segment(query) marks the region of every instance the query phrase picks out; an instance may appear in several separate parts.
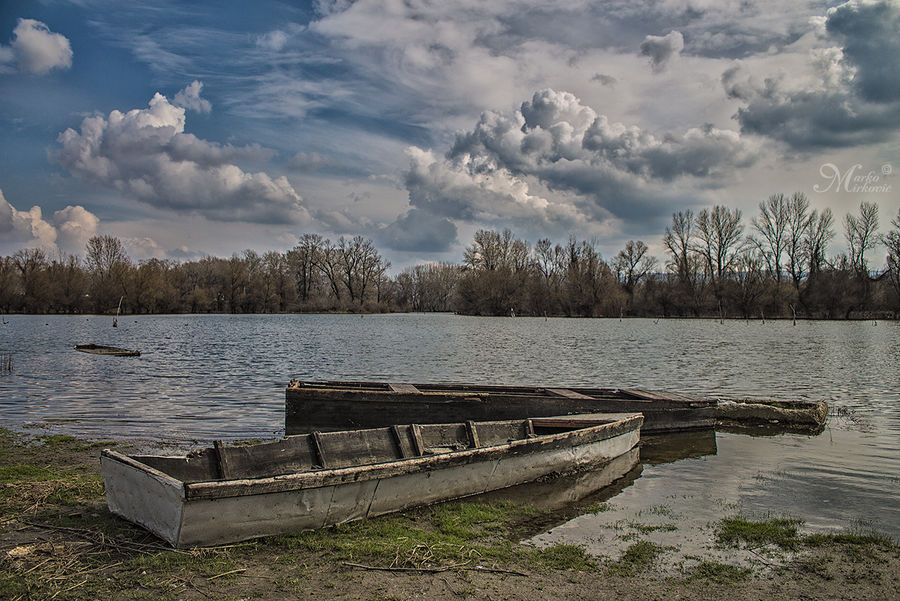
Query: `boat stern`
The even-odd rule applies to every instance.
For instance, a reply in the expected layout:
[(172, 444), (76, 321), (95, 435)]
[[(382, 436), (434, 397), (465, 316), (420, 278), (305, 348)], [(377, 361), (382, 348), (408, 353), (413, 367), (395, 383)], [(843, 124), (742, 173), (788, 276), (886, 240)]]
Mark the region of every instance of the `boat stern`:
[(107, 503), (111, 512), (150, 531), (173, 546), (179, 546), (184, 502), (184, 487), (182, 482), (126, 456), (106, 448), (101, 454), (101, 469), (104, 481)]

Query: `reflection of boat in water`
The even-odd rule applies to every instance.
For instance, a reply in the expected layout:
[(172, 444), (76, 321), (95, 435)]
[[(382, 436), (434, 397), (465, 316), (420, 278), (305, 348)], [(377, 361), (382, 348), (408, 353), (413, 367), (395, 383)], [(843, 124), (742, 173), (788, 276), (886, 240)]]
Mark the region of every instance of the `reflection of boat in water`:
[(680, 432), (646, 438), (642, 438), (641, 449), (641, 464), (656, 465), (674, 462), (684, 459), (697, 458), (717, 454), (716, 432), (712, 430), (690, 432)]
[[(643, 418), (638, 414), (590, 414), (516, 420), (394, 426), (386, 428), (300, 435), (256, 445), (227, 446), (220, 443), (185, 457), (128, 456), (106, 449), (100, 459), (110, 511), (143, 526), (176, 547), (220, 544), (285, 532), (323, 527), (585, 470), (593, 470), (609, 484), (617, 475), (604, 473), (604, 467), (636, 447)], [(636, 449), (630, 464), (621, 461), (614, 472), (637, 461)]]
[(510, 502), (535, 508), (540, 512), (532, 519), (517, 527), (517, 532), (525, 539), (547, 531), (579, 516), (594, 510), (595, 506), (611, 499), (635, 483), (642, 476), (644, 465), (651, 466), (717, 454), (716, 435), (714, 430), (685, 432), (642, 438), (640, 447), (633, 449), (599, 470), (587, 471), (551, 480), (529, 483), (472, 497), (470, 501), (491, 502)]
[(471, 497), (468, 502), (508, 502), (536, 509), (538, 513), (516, 527), (517, 534), (525, 538), (554, 527), (587, 512), (592, 505), (606, 501), (633, 484), (642, 472), (639, 448), (635, 447), (599, 469), (579, 472), (571, 475), (524, 484)]

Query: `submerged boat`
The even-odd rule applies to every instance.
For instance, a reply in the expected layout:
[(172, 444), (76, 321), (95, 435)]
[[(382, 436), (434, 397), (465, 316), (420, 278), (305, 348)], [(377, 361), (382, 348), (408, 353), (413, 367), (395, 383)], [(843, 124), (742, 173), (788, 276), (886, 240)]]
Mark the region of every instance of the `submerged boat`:
[(713, 429), (722, 420), (732, 427), (779, 424), (808, 429), (820, 428), (824, 423), (827, 407), (824, 402), (814, 403), (797, 401), (785, 402), (756, 399), (721, 403), (716, 399), (676, 393), (634, 389), (571, 387), (501, 386), (466, 384), (425, 384), (331, 381), (292, 381), (285, 391), (285, 432), (289, 435), (318, 430), (380, 427), (395, 423), (420, 422), (439, 423), (466, 420), (496, 420), (600, 412), (640, 412), (644, 415), (643, 434), (658, 434), (690, 430)]
[(316, 382), (292, 380), (285, 393), (285, 432), (290, 435), (316, 430), (381, 427), (396, 423), (418, 422), (439, 423), (467, 420), (496, 420), (603, 412), (641, 412), (644, 416), (643, 434), (648, 434), (692, 429), (715, 428), (717, 400), (672, 393), (663, 393), (644, 390), (566, 387), (498, 386), (466, 384), (423, 384), (329, 381)]
[(601, 469), (637, 446), (643, 417), (639, 414), (589, 414), (527, 419), (401, 426), (337, 432), (317, 432), (254, 445), (225, 445), (217, 441), (214, 446), (182, 457), (137, 455), (129, 456), (107, 449), (100, 454), (108, 506), (113, 513), (146, 528), (175, 547), (217, 545), (291, 531), (308, 530), (514, 486), (547, 477)]
[(112, 356), (122, 356), (127, 357), (140, 356), (141, 352), (139, 351), (116, 347), (93, 344), (80, 344), (73, 346), (75, 350), (87, 353)]

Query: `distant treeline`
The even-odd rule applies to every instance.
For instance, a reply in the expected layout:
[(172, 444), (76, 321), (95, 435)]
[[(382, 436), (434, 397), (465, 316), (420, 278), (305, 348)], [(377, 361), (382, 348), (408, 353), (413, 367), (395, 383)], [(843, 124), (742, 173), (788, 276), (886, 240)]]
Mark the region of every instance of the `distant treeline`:
[[(562, 245), (543, 238), (532, 245), (505, 231), (479, 230), (466, 250), (461, 264), (427, 264), (409, 268), (393, 278), (387, 274), (389, 265), (370, 241), (359, 236), (334, 242), (316, 234), (304, 234), (294, 248), (283, 253), (246, 250), (227, 259), (211, 257), (185, 262), (155, 259), (134, 263), (117, 237), (96, 235), (86, 244), (84, 260), (74, 255), (49, 257), (39, 248), (25, 249), (0, 259), (0, 306), (4, 313), (115, 313), (120, 306), (123, 313), (218, 313), (448, 311), (474, 315), (709, 317), (771, 318), (782, 317), (844, 318), (900, 315), (900, 212), (887, 233), (879, 233), (877, 204), (862, 202), (857, 214), (846, 214), (841, 225), (849, 253), (828, 257), (825, 251), (836, 233), (832, 212), (811, 210), (804, 194), (775, 194), (759, 205), (759, 213), (745, 225), (741, 211), (722, 206), (674, 213), (662, 239), (665, 257), (653, 257), (644, 241), (629, 241), (612, 259), (604, 260), (594, 242), (571, 239)], [(887, 263), (870, 266), (870, 257), (879, 246), (887, 247)]]

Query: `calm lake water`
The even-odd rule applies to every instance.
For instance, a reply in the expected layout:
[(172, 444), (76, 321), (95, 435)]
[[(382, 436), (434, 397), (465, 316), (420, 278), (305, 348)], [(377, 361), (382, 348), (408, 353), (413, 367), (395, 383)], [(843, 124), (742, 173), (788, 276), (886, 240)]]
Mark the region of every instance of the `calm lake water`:
[[(826, 430), (815, 437), (792, 434), (758, 437), (720, 432), (701, 442), (688, 459), (646, 461), (609, 503), (610, 511), (573, 517), (534, 538), (533, 543), (576, 542), (596, 551), (620, 540), (622, 528), (637, 521), (664, 525), (671, 519), (701, 523), (738, 510), (751, 515), (789, 515), (806, 520), (808, 529), (829, 530), (864, 524), (900, 538), (900, 324), (893, 322), (783, 322), (691, 320), (479, 318), (440, 314), (393, 315), (155, 316), (124, 317), (114, 330), (110, 316), (7, 316), (8, 324), (0, 326), (0, 359), (12, 355), (12, 372), (0, 370), (0, 426), (106, 439), (129, 439), (154, 447), (189, 447), (220, 438), (262, 438), (283, 435), (283, 390), (290, 378), (630, 387), (656, 388), (730, 398), (746, 396), (827, 400), (832, 410)], [(74, 352), (73, 345), (88, 342), (140, 349), (140, 358), (103, 357)], [(660, 527), (659, 540), (683, 535)]]

